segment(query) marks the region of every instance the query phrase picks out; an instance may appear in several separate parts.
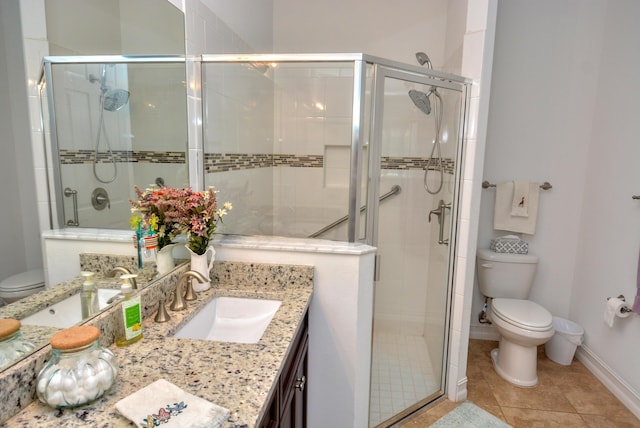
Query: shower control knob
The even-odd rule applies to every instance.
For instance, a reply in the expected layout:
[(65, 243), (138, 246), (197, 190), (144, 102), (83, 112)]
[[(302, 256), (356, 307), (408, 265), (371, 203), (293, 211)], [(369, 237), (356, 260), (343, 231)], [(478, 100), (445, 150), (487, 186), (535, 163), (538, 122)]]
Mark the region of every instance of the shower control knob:
[(103, 188), (96, 188), (92, 193), (91, 199), (92, 205), (96, 210), (102, 210), (105, 208), (110, 208), (110, 202), (109, 197), (107, 191)]

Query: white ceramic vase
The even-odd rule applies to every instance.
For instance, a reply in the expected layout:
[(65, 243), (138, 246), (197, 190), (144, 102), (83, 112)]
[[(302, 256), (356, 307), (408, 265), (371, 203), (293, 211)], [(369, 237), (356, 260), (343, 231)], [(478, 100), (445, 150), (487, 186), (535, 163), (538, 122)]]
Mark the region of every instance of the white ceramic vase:
[(156, 268), (158, 276), (159, 277), (164, 275), (171, 271), (175, 266), (175, 262), (173, 256), (173, 248), (177, 245), (176, 243), (167, 245), (161, 249), (156, 252)]
[[(201, 274), (208, 279), (205, 283), (200, 283), (195, 280), (192, 282), (194, 291), (199, 292), (207, 290), (211, 287), (210, 278), (210, 274), (215, 258), (215, 251), (212, 245), (208, 247), (204, 254), (200, 255), (196, 254), (189, 248), (188, 244), (185, 245), (191, 256), (191, 262), (190, 269)], [(211, 253), (210, 260), (208, 260), (208, 253)]]

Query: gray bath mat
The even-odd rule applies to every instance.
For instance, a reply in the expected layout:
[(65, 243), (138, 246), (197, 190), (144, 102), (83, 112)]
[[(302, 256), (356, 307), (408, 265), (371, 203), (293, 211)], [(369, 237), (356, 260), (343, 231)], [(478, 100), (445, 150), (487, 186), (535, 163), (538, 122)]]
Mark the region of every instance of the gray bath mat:
[(432, 428), (509, 428), (511, 426), (501, 420), (470, 402), (464, 402), (453, 410), (441, 418), (431, 425)]

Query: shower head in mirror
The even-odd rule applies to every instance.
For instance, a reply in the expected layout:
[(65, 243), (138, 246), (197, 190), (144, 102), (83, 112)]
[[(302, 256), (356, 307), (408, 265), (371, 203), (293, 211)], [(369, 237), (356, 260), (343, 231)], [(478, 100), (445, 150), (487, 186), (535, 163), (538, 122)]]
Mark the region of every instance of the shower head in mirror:
[(118, 110), (128, 103), (130, 92), (123, 89), (108, 89), (103, 95), (103, 99), (102, 101), (104, 110), (113, 112)]
[(412, 101), (417, 108), (427, 115), (431, 114), (431, 104), (429, 98), (430, 94), (420, 91), (412, 89), (408, 93)]
[(417, 52), (415, 55), (417, 60), (420, 65), (426, 65), (428, 69), (433, 69), (432, 64), (429, 58), (426, 53), (422, 52)]

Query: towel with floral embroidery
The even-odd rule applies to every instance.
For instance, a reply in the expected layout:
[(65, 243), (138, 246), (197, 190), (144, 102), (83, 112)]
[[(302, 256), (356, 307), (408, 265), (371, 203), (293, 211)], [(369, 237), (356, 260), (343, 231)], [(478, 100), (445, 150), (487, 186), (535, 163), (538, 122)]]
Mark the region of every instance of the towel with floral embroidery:
[(229, 410), (186, 392), (180, 388), (164, 379), (159, 379), (116, 403), (116, 409), (124, 416), (132, 421), (139, 427), (144, 428), (148, 426), (177, 427), (220, 427), (229, 416)]

